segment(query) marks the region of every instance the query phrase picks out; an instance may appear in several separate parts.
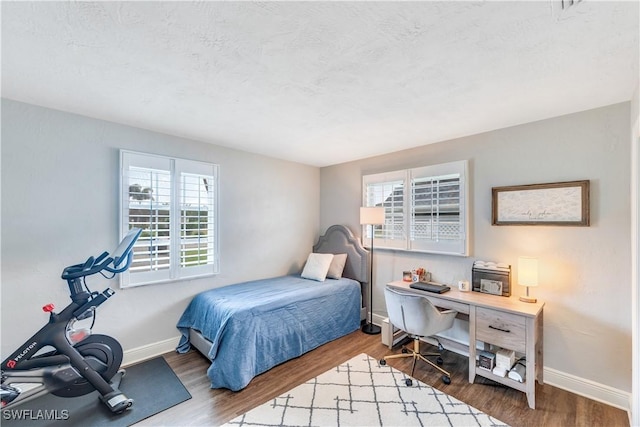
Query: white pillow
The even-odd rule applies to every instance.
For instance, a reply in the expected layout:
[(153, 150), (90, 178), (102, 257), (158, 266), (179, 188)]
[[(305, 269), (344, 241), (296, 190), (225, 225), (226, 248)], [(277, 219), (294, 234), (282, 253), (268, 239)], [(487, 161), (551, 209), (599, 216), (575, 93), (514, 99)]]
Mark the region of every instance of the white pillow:
[(332, 254), (310, 253), (304, 268), (302, 272), (301, 277), (308, 279), (319, 281), (324, 281), (326, 277), (334, 255)]
[(347, 258), (347, 253), (343, 254), (334, 254), (330, 267), (327, 274), (327, 278), (334, 279), (341, 279), (342, 275), (346, 262)]

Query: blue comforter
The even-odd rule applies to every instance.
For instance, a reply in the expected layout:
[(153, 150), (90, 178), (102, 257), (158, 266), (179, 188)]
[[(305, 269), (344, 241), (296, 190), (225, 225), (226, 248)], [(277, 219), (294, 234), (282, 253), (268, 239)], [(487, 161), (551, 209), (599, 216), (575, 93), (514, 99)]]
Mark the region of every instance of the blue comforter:
[(236, 391), (246, 387), (253, 377), (277, 365), (358, 329), (360, 323), (361, 289), (357, 281), (345, 278), (337, 280), (328, 279), (323, 283), (294, 276), (286, 276), (226, 286), (203, 292), (194, 297), (176, 325), (182, 334), (177, 351), (183, 353), (190, 349), (188, 328), (196, 329), (213, 344), (208, 355), (212, 362), (207, 372), (213, 388), (226, 388)]

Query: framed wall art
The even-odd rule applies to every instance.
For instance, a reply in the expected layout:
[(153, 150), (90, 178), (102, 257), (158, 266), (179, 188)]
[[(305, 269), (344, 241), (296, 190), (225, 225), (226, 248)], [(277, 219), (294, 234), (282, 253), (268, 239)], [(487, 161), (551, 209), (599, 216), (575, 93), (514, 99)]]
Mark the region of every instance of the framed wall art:
[(572, 226), (589, 226), (590, 222), (589, 209), (589, 194), (590, 180), (575, 181), (502, 187), (492, 187), (492, 225), (549, 225)]

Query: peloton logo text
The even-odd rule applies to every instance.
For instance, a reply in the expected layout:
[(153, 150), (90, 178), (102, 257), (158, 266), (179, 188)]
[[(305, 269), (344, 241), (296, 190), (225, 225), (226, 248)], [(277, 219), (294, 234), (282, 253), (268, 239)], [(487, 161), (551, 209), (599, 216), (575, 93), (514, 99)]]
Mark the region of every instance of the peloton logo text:
[[(15, 362), (19, 362), (25, 355), (29, 353), (32, 349), (36, 347), (37, 343), (35, 341), (28, 346), (18, 355), (13, 359)], [(7, 366), (11, 368), (15, 367), (15, 363), (12, 364), (13, 366), (8, 365), (11, 362), (7, 363)]]

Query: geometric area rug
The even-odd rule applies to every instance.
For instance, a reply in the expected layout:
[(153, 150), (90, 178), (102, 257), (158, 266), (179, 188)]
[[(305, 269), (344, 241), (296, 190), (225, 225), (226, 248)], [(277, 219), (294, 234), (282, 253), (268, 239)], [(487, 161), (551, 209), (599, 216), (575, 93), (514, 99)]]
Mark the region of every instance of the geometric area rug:
[(405, 385), (405, 374), (387, 365), (381, 366), (377, 360), (365, 354), (361, 354), (314, 378), (228, 422), (225, 426), (492, 426), (504, 426), (504, 423), (434, 388), (414, 379), (411, 387)]

